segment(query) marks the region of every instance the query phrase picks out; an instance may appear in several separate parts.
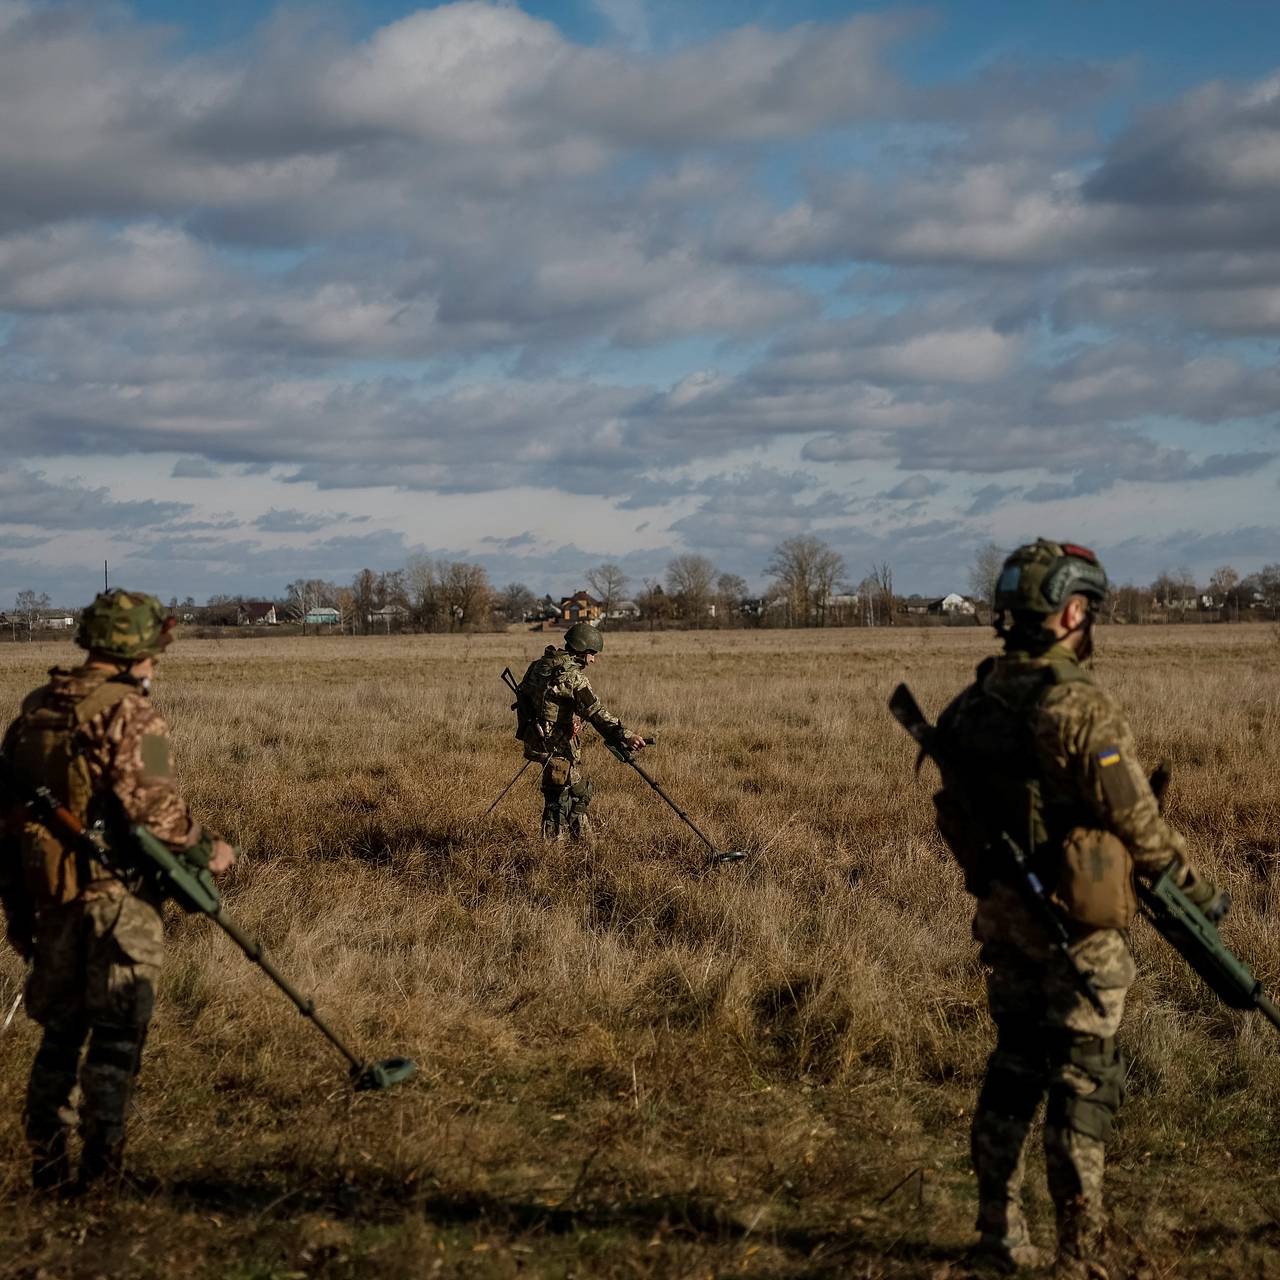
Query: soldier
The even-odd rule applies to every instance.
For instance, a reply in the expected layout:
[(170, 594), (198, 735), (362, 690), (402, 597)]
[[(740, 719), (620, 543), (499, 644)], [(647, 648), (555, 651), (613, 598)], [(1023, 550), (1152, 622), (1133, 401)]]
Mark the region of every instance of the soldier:
[[(978, 898), (973, 928), (987, 973), (988, 1000), (998, 1035), (974, 1113), (971, 1140), (979, 1196), (977, 1257), (1006, 1271), (1043, 1261), (1031, 1244), (1020, 1201), (1025, 1142), (1034, 1115), (1047, 1094), (1044, 1139), (1049, 1187), (1057, 1219), (1056, 1277), (1105, 1277), (1103, 1189), (1104, 1150), (1123, 1091), (1124, 1067), (1115, 1039), (1135, 970), (1125, 931), (1135, 912), (1133, 872), (1151, 879), (1173, 864), (1183, 891), (1215, 921), (1225, 912), (1229, 899), (1191, 869), (1183, 838), (1163, 820), (1120, 705), (1080, 665), (1091, 654), (1094, 610), (1107, 594), (1107, 578), (1095, 555), (1084, 547), (1041, 540), (1017, 549), (1004, 563), (995, 591), (996, 628), (1005, 652), (980, 664), (975, 681), (948, 706), (937, 724), (941, 753), (950, 763), (936, 798), (939, 830), (966, 872), (966, 885)], [(992, 830), (1006, 830), (1022, 844), (1067, 921), (1075, 966), (1091, 976), (1106, 1013), (1094, 1009), (1020, 897), (984, 848)]]
[(619, 719), (605, 711), (592, 689), (586, 670), (603, 650), (605, 638), (595, 625), (578, 622), (565, 634), (563, 650), (549, 645), (542, 656), (531, 664), (519, 686), (528, 717), (524, 737), (526, 758), (543, 763), (542, 790), (543, 796), (542, 833), (545, 839), (559, 839), (566, 829), (573, 838), (580, 838), (588, 832), (587, 812), (593, 791), (590, 781), (582, 777), (579, 765), (582, 753), (579, 737), (583, 721), (590, 722), (605, 739), (619, 742), (635, 752), (643, 749), (644, 739), (629, 732)]
[[(82, 1095), (79, 1120), (83, 1140), (80, 1186), (120, 1178), (126, 1118), (152, 1009), (163, 949), (161, 897), (149, 883), (123, 880), (105, 866), (68, 849), (43, 824), (19, 818), (0, 843), (0, 887), (10, 943), (32, 965), (26, 988), (27, 1011), (44, 1028), (27, 1089), (25, 1120), (36, 1190), (69, 1187), (68, 1126), (77, 1077)], [(117, 589), (98, 596), (81, 618), (76, 642), (89, 653), (83, 665), (71, 670), (52, 668), (49, 682), (29, 695), (0, 745), (5, 764), (29, 785), (44, 785), (86, 825), (102, 823), (108, 847), (126, 848), (128, 825), (143, 824), (187, 861), (220, 874), (234, 863), (234, 849), (194, 820), (176, 785), (166, 724), (148, 697), (155, 664), (169, 642), (174, 621), (156, 598)]]

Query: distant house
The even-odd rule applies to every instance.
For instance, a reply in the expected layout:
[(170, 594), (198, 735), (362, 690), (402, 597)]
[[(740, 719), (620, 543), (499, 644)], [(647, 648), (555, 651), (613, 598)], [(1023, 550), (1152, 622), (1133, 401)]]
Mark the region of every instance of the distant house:
[(972, 615), (977, 611), (974, 603), (963, 596), (956, 593), (951, 593), (941, 598), (933, 599), (928, 602), (927, 613), (936, 616)]
[(341, 615), (339, 609), (332, 607), (314, 607), (307, 612), (303, 620), (305, 625), (334, 626), (341, 624)]
[(603, 615), (603, 604), (584, 591), (579, 591), (572, 596), (563, 598), (560, 603), (560, 617), (562, 621), (570, 623), (585, 622), (597, 622)]
[(271, 626), (278, 625), (278, 619), (274, 603), (261, 601), (247, 601), (240, 603), (237, 607), (237, 624), (241, 626)]
[(45, 611), (38, 615), (35, 622), (35, 626), (43, 629), (56, 630), (70, 630), (76, 625), (75, 618), (64, 611)]
[(632, 600), (623, 600), (615, 603), (612, 609), (607, 613), (606, 617), (611, 620), (629, 620), (638, 619), (641, 614), (640, 607)]
[(398, 627), (409, 619), (409, 611), (406, 607), (399, 605), (387, 605), (369, 615), (374, 626), (382, 625), (388, 632), (394, 627)]

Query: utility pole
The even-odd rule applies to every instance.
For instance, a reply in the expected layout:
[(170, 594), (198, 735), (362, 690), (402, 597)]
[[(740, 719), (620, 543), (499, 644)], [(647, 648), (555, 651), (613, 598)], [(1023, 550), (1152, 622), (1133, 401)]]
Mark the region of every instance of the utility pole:
[(109, 591), (108, 568), (108, 564), (106, 559), (104, 559), (104, 593)]

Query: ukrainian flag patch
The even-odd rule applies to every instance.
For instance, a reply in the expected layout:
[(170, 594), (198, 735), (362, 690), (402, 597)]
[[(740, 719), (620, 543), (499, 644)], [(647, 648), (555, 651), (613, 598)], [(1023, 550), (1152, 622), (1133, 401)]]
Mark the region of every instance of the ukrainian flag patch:
[(1121, 756), (1119, 750), (1114, 747), (1109, 747), (1097, 753), (1096, 758), (1100, 766), (1105, 767), (1116, 765), (1121, 762)]

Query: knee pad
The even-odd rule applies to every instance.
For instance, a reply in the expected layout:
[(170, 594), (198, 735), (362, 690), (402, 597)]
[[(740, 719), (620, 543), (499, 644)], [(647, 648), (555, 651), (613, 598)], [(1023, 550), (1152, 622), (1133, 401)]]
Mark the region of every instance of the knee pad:
[(1049, 1092), (1046, 1126), (1069, 1129), (1086, 1137), (1105, 1143), (1109, 1139), (1115, 1116), (1123, 1099), (1125, 1064), (1114, 1038), (1076, 1036), (1067, 1041), (1055, 1064)]
[(127, 1074), (131, 1076), (137, 1073), (140, 1063), (142, 1047), (145, 1036), (145, 1029), (129, 1026), (100, 1024), (93, 1027), (85, 1060), (86, 1069), (105, 1069)]

